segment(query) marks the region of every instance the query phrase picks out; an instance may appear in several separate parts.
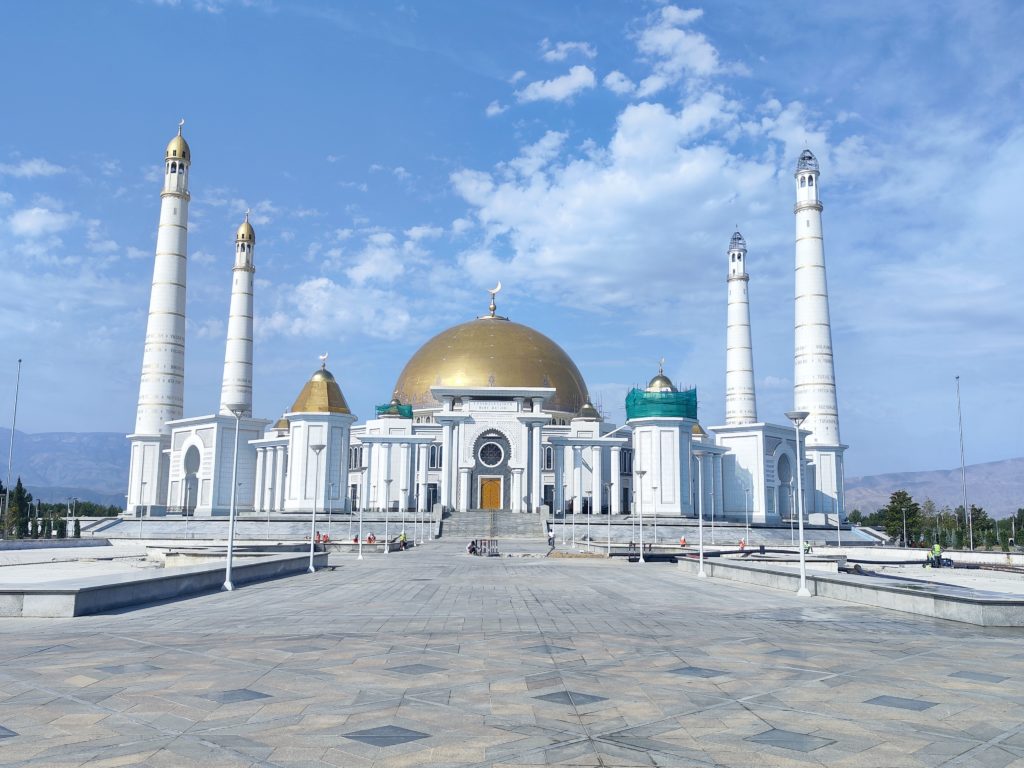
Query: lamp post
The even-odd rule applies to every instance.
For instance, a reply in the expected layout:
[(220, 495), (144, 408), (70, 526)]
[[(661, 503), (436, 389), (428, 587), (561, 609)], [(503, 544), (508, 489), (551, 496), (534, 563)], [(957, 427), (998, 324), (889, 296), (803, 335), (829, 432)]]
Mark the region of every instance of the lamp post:
[(333, 498), (334, 495), (335, 483), (330, 481), (329, 485), (328, 504), (328, 527), (327, 538), (330, 540), (332, 529)]
[(658, 542), (658, 527), (657, 496), (656, 492), (659, 487), (656, 485), (652, 484), (652, 495), (655, 501), (655, 506), (652, 515), (654, 524), (653, 527), (654, 532), (653, 535), (653, 544), (656, 546)]
[[(145, 508), (146, 491), (145, 490), (147, 483), (144, 479), (141, 482), (141, 490), (139, 514), (139, 539), (142, 540), (143, 519)], [(69, 500), (69, 507), (70, 505), (70, 498)]]
[(187, 542), (189, 537), (188, 516), (188, 509), (189, 487), (190, 485), (187, 474), (184, 483), (184, 487), (185, 493), (183, 514), (185, 518), (185, 538)]
[(607, 525), (607, 546), (608, 556), (611, 557), (611, 512), (612, 508), (611, 503), (611, 488), (612, 484), (610, 482), (604, 484), (605, 488), (605, 495), (608, 500)]
[(408, 507), (407, 501), (409, 496), (407, 496), (408, 490), (407, 486), (400, 489), (401, 493), (402, 525), (402, 534), (406, 534), (406, 519)]
[(905, 507), (901, 509), (902, 515), (902, 519), (903, 547), (906, 548), (908, 547), (907, 531), (906, 524), (906, 511)]
[(806, 567), (804, 545), (803, 514), (803, 501), (802, 478), (803, 463), (800, 442), (800, 426), (809, 415), (808, 411), (790, 411), (785, 414), (787, 418), (793, 422), (796, 440), (797, 476), (797, 512), (799, 532), (799, 548), (800, 586), (797, 592), (798, 596), (811, 596), (806, 584)]
[[(235, 403), (227, 406), (235, 418), (235, 427), (229, 514), (229, 529), (226, 564), (225, 579), (222, 589), (231, 592), (234, 588), (231, 578), (232, 572), (236, 510), (237, 474), (237, 460), (240, 423), (240, 418), (247, 408), (245, 404)], [(140, 519), (140, 531), (141, 529), (141, 517)]]
[(393, 479), (390, 478), (385, 479), (386, 493), (384, 508), (385, 514), (385, 521), (384, 544), (385, 555), (389, 554), (390, 549), (388, 537), (389, 535), (389, 518), (390, 496), (390, 486)]
[(19, 396), (20, 392), (20, 376), (22, 364), (22, 359), (19, 358), (17, 362), (16, 388), (12, 422), (9, 445), (7, 473), (5, 503), (2, 511), (4, 515), (3, 538), (7, 538), (7, 530), (6, 525), (9, 507), (14, 441)]
[(587, 513), (586, 522), (587, 526), (586, 533), (586, 538), (588, 546), (588, 550), (589, 552), (591, 539), (590, 526), (591, 519), (593, 512), (593, 505), (592, 490), (587, 490), (586, 494), (587, 498)]
[(314, 560), (315, 531), (317, 500), (319, 489), (319, 457), (326, 445), (322, 443), (318, 443), (310, 445), (310, 449), (314, 452), (316, 464), (315, 469), (315, 478), (313, 502), (311, 517), (309, 560), (308, 573), (315, 573)]
[(706, 573), (704, 567), (703, 521), (704, 513), (703, 509), (704, 505), (703, 480), (703, 458), (707, 452), (701, 449), (693, 450), (693, 455), (697, 458), (698, 468), (698, 522), (699, 536), (698, 540), (699, 550), (699, 563), (698, 578), (706, 578)]
[[(968, 530), (970, 546), (970, 550), (974, 551), (973, 528), (973, 520), (968, 507), (967, 502), (963, 431), (963, 425), (960, 394), (960, 378), (958, 374), (955, 378), (956, 382), (957, 405), (960, 441), (961, 469), (962, 492), (965, 521), (965, 526)], [(8, 473), (8, 484), (10, 480), (10, 473)], [(19, 361), (19, 372), (20, 370), (20, 359)]]
[(646, 563), (643, 554), (643, 529), (642, 506), (642, 483), (646, 470), (636, 470), (635, 474), (639, 477), (640, 481), (638, 485), (639, 494), (638, 499), (638, 520), (639, 542), (639, 563)]
[(750, 489), (744, 486), (745, 512), (746, 534), (745, 542), (749, 545), (750, 543), (750, 519), (749, 498), (751, 493)]
[(562, 487), (561, 505), (562, 509), (562, 522), (561, 526), (562, 532), (562, 545), (566, 545), (566, 528), (565, 524), (566, 510), (566, 504), (567, 484), (563, 482)]
[[(363, 558), (362, 552), (363, 536), (363, 511), (366, 506), (366, 499), (359, 509), (359, 519), (357, 540), (358, 560), (362, 560)], [(372, 507), (372, 498), (369, 501)]]

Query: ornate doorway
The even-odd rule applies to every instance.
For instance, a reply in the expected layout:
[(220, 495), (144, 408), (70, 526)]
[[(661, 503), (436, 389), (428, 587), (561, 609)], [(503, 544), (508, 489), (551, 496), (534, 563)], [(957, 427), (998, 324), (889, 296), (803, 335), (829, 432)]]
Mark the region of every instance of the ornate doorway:
[(484, 477), (480, 479), (480, 508), (485, 509), (501, 509), (502, 487), (502, 479)]

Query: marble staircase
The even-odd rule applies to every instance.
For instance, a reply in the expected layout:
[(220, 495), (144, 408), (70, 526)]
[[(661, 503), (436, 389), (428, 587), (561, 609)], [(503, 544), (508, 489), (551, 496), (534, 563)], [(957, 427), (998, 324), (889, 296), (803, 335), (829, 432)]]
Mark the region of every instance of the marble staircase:
[(442, 537), (466, 539), (483, 538), (506, 539), (546, 539), (545, 517), (541, 515), (514, 513), (509, 510), (495, 510), (475, 509), (454, 512), (444, 517), (442, 527)]

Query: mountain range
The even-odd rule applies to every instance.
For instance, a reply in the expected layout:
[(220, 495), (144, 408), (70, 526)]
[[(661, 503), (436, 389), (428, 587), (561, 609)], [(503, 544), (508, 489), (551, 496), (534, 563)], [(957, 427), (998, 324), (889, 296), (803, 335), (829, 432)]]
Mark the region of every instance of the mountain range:
[[(34, 496), (48, 502), (62, 501), (70, 497), (106, 504), (124, 505), (130, 448), (124, 434), (107, 432), (78, 433), (64, 432), (30, 434), (18, 431), (15, 435), (13, 477), (20, 477)], [(959, 467), (953, 469), (881, 474), (846, 478), (846, 508), (869, 513), (886, 504), (893, 490), (907, 490), (919, 503), (929, 498), (940, 507), (947, 505), (954, 508), (963, 500)], [(995, 517), (1004, 517), (1024, 506), (1024, 457), (966, 466), (968, 502), (982, 507)], [(0, 473), (6, 469), (10, 430), (0, 427)]]

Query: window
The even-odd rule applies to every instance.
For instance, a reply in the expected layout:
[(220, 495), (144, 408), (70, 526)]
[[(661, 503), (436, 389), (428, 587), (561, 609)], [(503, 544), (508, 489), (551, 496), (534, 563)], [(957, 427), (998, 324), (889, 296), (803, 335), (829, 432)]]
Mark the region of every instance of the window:
[(435, 443), (429, 446), (428, 455), (428, 468), (433, 469), (440, 469), (442, 466), (442, 446)]
[(489, 442), (482, 445), (478, 454), (480, 462), (487, 467), (495, 467), (502, 463), (504, 456), (504, 452), (501, 446), (493, 442)]
[(802, 188), (806, 187), (806, 177), (802, 176), (800, 178), (800, 187)]
[(813, 188), (814, 184), (814, 177), (808, 177), (808, 186)]
[(544, 450), (544, 470), (553, 470), (553, 462), (554, 454), (552, 446), (546, 446)]

